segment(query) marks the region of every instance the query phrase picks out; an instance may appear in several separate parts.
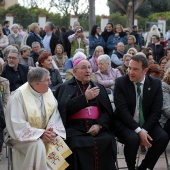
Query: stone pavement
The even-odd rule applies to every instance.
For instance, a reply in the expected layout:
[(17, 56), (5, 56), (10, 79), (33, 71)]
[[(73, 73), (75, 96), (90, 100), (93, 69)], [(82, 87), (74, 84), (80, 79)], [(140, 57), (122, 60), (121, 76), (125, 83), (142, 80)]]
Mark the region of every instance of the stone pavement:
[[(162, 155), (159, 159), (154, 169), (155, 170), (167, 170), (167, 167), (165, 159), (165, 155), (163, 153)], [(7, 170), (8, 160), (6, 157), (6, 150), (4, 147), (3, 151), (2, 160), (0, 162), (0, 170)], [(124, 158), (123, 153), (123, 148), (122, 144), (118, 144), (119, 151), (118, 156), (118, 158)], [(118, 159), (119, 167), (125, 167), (126, 165), (125, 161), (123, 160), (125, 159)], [(167, 152), (169, 162), (170, 164), (170, 142), (166, 150)], [(139, 165), (142, 159), (143, 159), (145, 155), (143, 154), (140, 155), (139, 163)], [(126, 169), (128, 168), (124, 169), (124, 170), (128, 170)]]

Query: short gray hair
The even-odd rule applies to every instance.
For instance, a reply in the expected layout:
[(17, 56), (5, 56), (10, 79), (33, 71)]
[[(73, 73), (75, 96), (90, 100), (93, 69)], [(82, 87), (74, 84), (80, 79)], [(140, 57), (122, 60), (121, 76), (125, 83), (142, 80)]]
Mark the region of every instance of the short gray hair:
[(19, 54), (18, 49), (14, 48), (12, 49), (10, 49), (9, 52), (7, 56), (11, 53), (16, 53), (18, 58), (19, 56)]
[(111, 61), (110, 57), (106, 54), (102, 55), (100, 55), (97, 60), (99, 61), (104, 60), (105, 63), (111, 63)]
[(45, 75), (49, 75), (50, 74), (48, 70), (44, 68), (38, 67), (34, 67), (36, 68), (32, 68), (28, 73), (27, 80), (30, 85), (31, 85), (35, 82), (40, 81), (42, 81)]
[(4, 50), (4, 60), (5, 62), (10, 51), (14, 49), (18, 51), (19, 50), (15, 47), (11, 45), (7, 46)]
[[(36, 41), (32, 43), (31, 46), (32, 48), (34, 44), (39, 44), (40, 45), (40, 43)], [(42, 46), (40, 46), (40, 47), (41, 47)]]
[(45, 25), (49, 27), (51, 31), (54, 29), (54, 24), (51, 22), (46, 22), (46, 24)]

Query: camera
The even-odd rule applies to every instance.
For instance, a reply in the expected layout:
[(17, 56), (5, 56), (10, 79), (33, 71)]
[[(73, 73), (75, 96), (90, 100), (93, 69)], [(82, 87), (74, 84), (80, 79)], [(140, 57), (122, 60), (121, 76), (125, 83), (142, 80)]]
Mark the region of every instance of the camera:
[(79, 29), (75, 32), (80, 33), (83, 31), (80, 29)]

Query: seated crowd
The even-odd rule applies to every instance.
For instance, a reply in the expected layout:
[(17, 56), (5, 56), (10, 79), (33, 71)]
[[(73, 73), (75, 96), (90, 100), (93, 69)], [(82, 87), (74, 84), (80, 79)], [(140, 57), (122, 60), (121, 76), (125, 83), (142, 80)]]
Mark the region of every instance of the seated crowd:
[[(47, 22), (44, 30), (40, 31), (38, 23), (32, 23), (29, 27), (28, 33), (21, 33), (19, 24), (13, 24), (7, 34), (3, 34), (4, 27), (0, 26), (0, 129), (0, 158), (2, 153), (2, 148), (4, 140), (3, 133), (6, 123), (7, 134), (8, 138), (5, 141), (8, 146), (13, 148), (13, 170), (23, 170), (27, 167), (31, 170), (37, 169), (44, 170), (64, 169), (73, 170), (116, 170), (117, 150), (116, 139), (124, 144), (124, 153), (127, 166), (129, 170), (144, 170), (148, 169), (153, 170), (160, 156), (165, 150), (168, 144), (170, 135), (170, 107), (168, 103), (170, 99), (170, 48), (165, 48), (160, 41), (160, 36), (156, 35), (152, 35), (148, 41), (146, 48), (142, 42), (141, 34), (138, 33), (137, 26), (133, 26), (132, 32), (127, 31), (119, 24), (115, 25), (108, 23), (104, 31), (100, 35), (100, 26), (94, 25), (88, 38), (85, 37), (83, 29), (77, 21), (73, 24), (73, 30), (69, 30), (63, 34), (56, 32), (56, 27), (51, 22)], [(140, 166), (136, 167), (136, 157), (139, 148), (147, 154), (140, 164)], [(115, 108), (113, 106), (109, 98), (108, 89), (112, 91)]]

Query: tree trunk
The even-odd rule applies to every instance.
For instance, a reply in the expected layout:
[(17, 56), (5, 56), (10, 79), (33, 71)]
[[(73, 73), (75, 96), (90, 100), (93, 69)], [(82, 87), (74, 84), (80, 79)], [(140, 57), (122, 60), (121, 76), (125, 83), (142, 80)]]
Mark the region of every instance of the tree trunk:
[(91, 29), (94, 24), (96, 24), (96, 20), (95, 11), (95, 0), (88, 0), (89, 2), (89, 34), (91, 30)]
[(107, 1), (112, 2), (112, 4), (116, 6), (125, 12), (127, 15), (126, 27), (131, 27), (133, 22), (132, 23), (133, 19), (133, 1), (134, 3), (134, 14), (142, 4), (144, 0), (132, 0), (127, 3), (126, 8), (121, 1), (122, 0), (109, 0)]
[(130, 1), (127, 6), (126, 13), (127, 14), (126, 27), (131, 27), (133, 22), (133, 3), (134, 2)]

